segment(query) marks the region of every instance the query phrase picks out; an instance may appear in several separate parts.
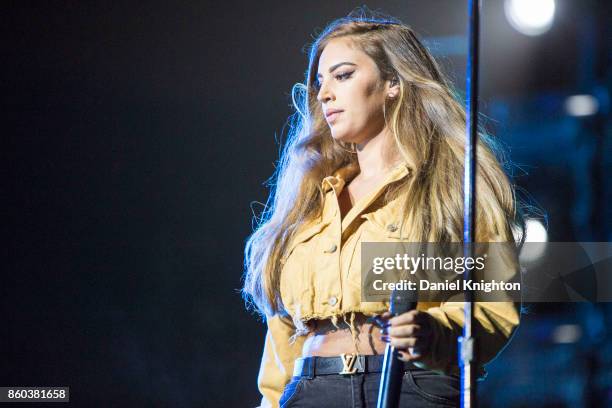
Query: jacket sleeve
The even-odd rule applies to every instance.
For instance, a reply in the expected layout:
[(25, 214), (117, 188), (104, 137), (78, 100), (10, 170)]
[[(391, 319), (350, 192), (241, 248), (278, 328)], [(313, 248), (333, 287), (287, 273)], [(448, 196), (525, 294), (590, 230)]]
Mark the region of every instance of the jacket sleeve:
[(290, 338), (295, 332), (295, 327), (289, 318), (283, 317), (277, 315), (267, 317), (267, 330), (264, 347), (258, 378), (258, 388), (263, 397), (261, 403), (261, 408), (274, 407), (279, 407), (279, 401), (285, 386), (290, 380), (293, 374), (293, 368), (295, 359), (301, 356), (305, 336), (296, 336), (294, 342), (290, 342)]
[[(509, 340), (519, 323), (519, 305), (513, 302), (476, 302), (474, 308), (474, 334), (477, 339), (478, 363), (482, 365), (490, 361), (499, 353)], [(428, 309), (427, 312), (433, 317), (434, 325), (433, 329), (434, 333), (430, 356), (425, 363), (429, 368), (451, 373), (458, 373), (458, 345), (457, 340), (462, 334), (464, 319), (464, 311), (463, 302), (445, 302), (441, 306)]]
[[(510, 300), (517, 296), (500, 293), (498, 301), (478, 301), (474, 303), (474, 319), (473, 332), (477, 342), (476, 347), (478, 364), (483, 365), (493, 360), (509, 341), (520, 322), (520, 302)], [(449, 302), (444, 302), (437, 307), (430, 308), (426, 311), (433, 317), (434, 327), (433, 343), (431, 347), (430, 361), (426, 363), (430, 368), (442, 370), (448, 372), (458, 372), (458, 347), (457, 338), (462, 335), (464, 323), (464, 304), (462, 300), (452, 298)], [(498, 244), (487, 251), (489, 255), (487, 269), (495, 272), (495, 277), (510, 280), (516, 277), (520, 269), (514, 246)]]

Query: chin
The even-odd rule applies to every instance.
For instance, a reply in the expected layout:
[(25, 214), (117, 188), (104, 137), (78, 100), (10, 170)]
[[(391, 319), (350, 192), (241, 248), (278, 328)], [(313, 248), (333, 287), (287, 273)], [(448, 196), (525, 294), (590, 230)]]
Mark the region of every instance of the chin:
[(341, 134), (337, 132), (336, 133), (332, 132), (331, 135), (333, 139), (337, 142), (340, 142), (347, 143), (347, 144), (355, 142), (354, 138), (350, 137), (350, 136), (345, 134)]

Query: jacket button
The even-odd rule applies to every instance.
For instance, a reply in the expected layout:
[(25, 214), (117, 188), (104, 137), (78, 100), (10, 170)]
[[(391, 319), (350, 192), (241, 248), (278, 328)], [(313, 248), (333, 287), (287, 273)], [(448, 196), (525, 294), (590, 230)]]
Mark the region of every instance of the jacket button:
[(328, 249), (323, 252), (328, 253), (332, 253), (336, 251), (337, 250), (337, 246), (336, 244), (332, 244)]
[(328, 302), (331, 306), (335, 306), (337, 303), (338, 299), (335, 297), (331, 297)]
[(393, 232), (397, 231), (398, 227), (394, 224), (390, 224), (387, 226), (387, 230), (391, 232)]

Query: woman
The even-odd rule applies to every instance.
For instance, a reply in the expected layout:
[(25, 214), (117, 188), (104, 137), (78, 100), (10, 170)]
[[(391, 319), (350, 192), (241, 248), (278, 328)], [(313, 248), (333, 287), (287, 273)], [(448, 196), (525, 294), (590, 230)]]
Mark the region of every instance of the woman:
[[(360, 282), (360, 243), (405, 240), (411, 242), (462, 242), (463, 196), (462, 188), (465, 115), (434, 60), (409, 27), (396, 21), (346, 17), (332, 22), (312, 44), (302, 102), (295, 100), (297, 113), (277, 170), (272, 202), (246, 246), (245, 295), (266, 318), (268, 328), (258, 381), (263, 406), (299, 407), (376, 406), (382, 356), (387, 342), (399, 349), (405, 368), (399, 405), (412, 407), (455, 406), (459, 400), (456, 342), (464, 324), (462, 302), (420, 302), (416, 310), (388, 319), (389, 302), (362, 302)], [(518, 219), (513, 188), (487, 144), (478, 142), (477, 217), (476, 242), (513, 241), (512, 229)], [(519, 323), (518, 306), (511, 302), (476, 303), (475, 314), (481, 364), (491, 360), (504, 346)], [(388, 323), (380, 331), (373, 320), (376, 315)]]

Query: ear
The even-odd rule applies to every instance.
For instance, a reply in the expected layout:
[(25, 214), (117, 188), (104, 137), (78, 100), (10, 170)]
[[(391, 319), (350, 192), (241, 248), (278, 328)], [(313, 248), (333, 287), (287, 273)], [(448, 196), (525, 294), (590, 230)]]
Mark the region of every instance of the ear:
[(392, 79), (388, 81), (388, 86), (387, 97), (392, 98), (398, 97), (396, 96), (399, 95), (400, 89), (399, 80), (397, 77), (393, 77)]

